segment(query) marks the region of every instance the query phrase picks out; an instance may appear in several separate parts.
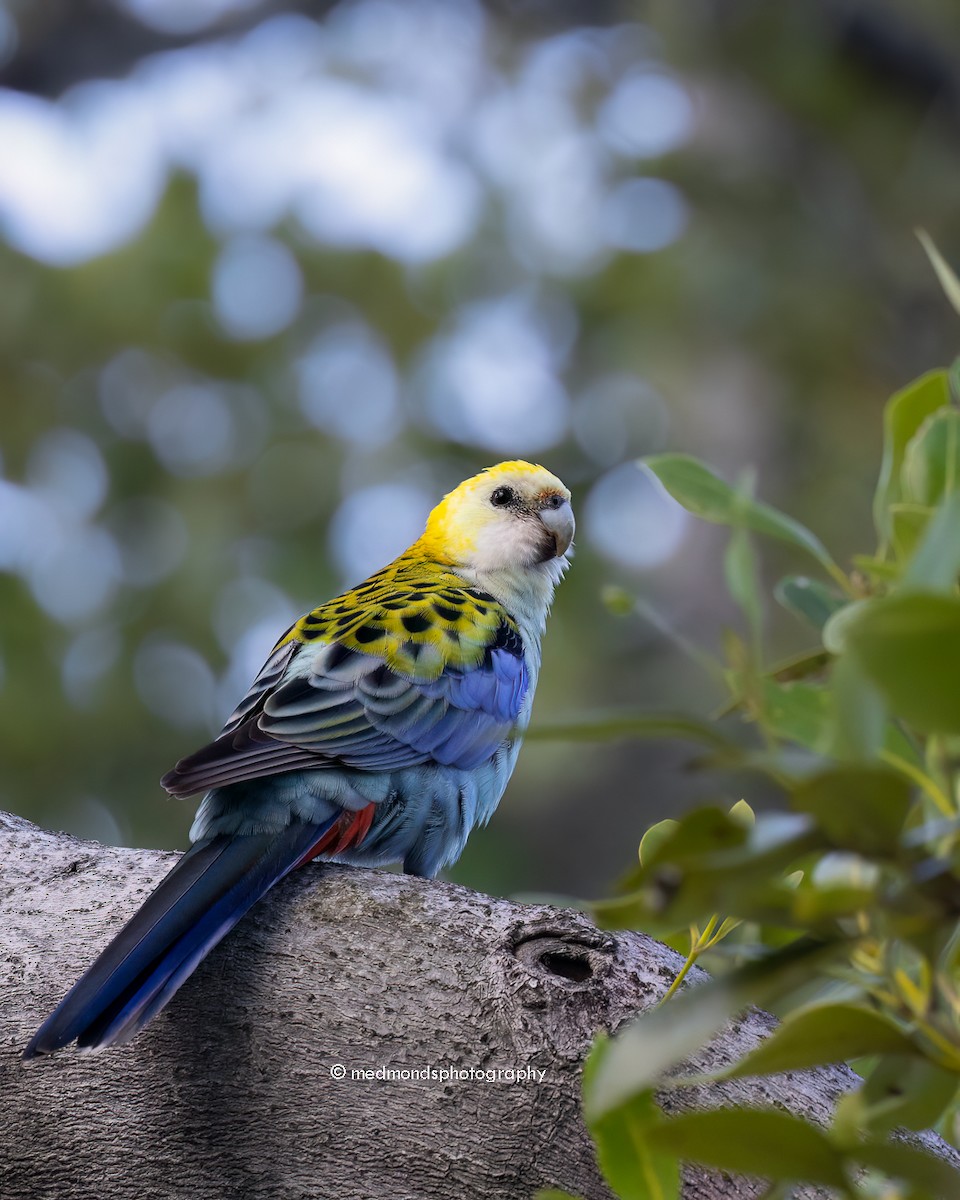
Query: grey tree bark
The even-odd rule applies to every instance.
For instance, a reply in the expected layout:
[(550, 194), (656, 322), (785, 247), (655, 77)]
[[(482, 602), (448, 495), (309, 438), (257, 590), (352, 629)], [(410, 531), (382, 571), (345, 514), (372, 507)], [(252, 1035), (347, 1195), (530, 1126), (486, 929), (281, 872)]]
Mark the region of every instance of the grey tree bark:
[[(596, 1030), (614, 1029), (661, 996), (680, 964), (677, 954), (640, 934), (604, 934), (579, 912), (494, 899), (453, 885), (370, 871), (311, 864), (277, 887), (205, 961), (163, 1014), (131, 1045), (92, 1056), (69, 1052), (23, 1064), (21, 1050), (39, 1022), (171, 865), (175, 855), (107, 847), (43, 831), (21, 818), (0, 814), (0, 1190), (3, 1200), (115, 1200), (183, 1197), (192, 1200), (334, 1200), (528, 1200), (538, 1188), (558, 1187), (593, 1200), (607, 1197), (580, 1114), (580, 1070)], [(836, 1068), (760, 1081), (739, 1081), (669, 1097), (670, 1104), (772, 1104), (824, 1121), (850, 1077)], [(729, 1027), (692, 1065), (707, 1070), (741, 1056), (769, 1032), (773, 1018), (754, 1011)], [(757, 1182), (691, 1170), (685, 1175), (685, 1199), (755, 1197), (763, 1190)], [(457, 1069), (484, 1073), (481, 1078), (377, 1078), (378, 1068), (406, 1071)], [(524, 1072), (517, 1081), (486, 1072)]]

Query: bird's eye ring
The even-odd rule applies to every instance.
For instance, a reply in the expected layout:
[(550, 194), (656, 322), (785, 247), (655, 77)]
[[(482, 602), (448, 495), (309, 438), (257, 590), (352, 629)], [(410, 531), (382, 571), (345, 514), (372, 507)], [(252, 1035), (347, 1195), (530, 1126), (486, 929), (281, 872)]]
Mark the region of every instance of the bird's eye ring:
[(564, 502), (563, 497), (557, 494), (549, 495), (544, 501), (542, 506), (546, 509), (555, 510), (560, 508)]
[(500, 507), (508, 505), (515, 500), (515, 493), (511, 488), (504, 486), (500, 486), (494, 490), (490, 497), (490, 501), (493, 506)]

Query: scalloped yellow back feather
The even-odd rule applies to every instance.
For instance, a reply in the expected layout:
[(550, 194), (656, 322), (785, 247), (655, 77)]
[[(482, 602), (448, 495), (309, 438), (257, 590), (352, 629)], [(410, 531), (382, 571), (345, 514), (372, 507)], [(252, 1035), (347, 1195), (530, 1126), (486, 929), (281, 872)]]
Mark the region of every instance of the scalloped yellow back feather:
[(357, 587), (325, 603), (299, 620), (274, 649), (291, 642), (338, 642), (350, 650), (379, 655), (395, 672), (421, 680), (437, 679), (446, 665), (470, 669), (479, 665), (502, 624), (515, 632), (517, 625), (498, 601), (477, 589), (469, 589), (462, 578), (424, 556), (416, 545)]

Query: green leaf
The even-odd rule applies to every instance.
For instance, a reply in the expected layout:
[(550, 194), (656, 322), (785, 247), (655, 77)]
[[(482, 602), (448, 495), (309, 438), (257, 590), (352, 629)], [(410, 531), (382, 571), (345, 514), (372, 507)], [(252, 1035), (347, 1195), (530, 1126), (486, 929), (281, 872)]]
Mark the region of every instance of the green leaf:
[(814, 684), (799, 682), (783, 684), (768, 679), (763, 681), (764, 725), (775, 737), (786, 739), (819, 753), (826, 753), (832, 734), (832, 711), (830, 695), (827, 689)]
[(800, 652), (774, 664), (767, 673), (768, 677), (778, 683), (783, 684), (805, 679), (822, 671), (828, 666), (831, 656), (822, 648)]
[(860, 614), (880, 602), (864, 600), (850, 603), (831, 617), (823, 631), (824, 642), (835, 656), (840, 656), (834, 664), (830, 688), (809, 684), (788, 693), (775, 691), (767, 698), (765, 715), (767, 726), (776, 736), (787, 738), (821, 755), (867, 761), (881, 748), (876, 742), (882, 731), (882, 757), (888, 762), (899, 761), (904, 767), (921, 765), (921, 758), (909, 735), (889, 720), (883, 728), (880, 705), (868, 678), (864, 680), (862, 666), (847, 657), (846, 630), (860, 620)]
[(856, 852), (866, 857), (891, 854), (897, 850), (912, 803), (911, 788), (902, 777), (885, 768), (849, 765), (837, 767), (802, 781), (793, 791), (790, 804), (798, 811), (811, 814), (835, 847)]
[[(662, 1114), (656, 1103), (652, 1090), (645, 1090), (616, 1107), (588, 1119), (588, 1127), (597, 1149), (597, 1159), (605, 1178), (621, 1200), (678, 1200), (680, 1193), (680, 1171), (677, 1156), (660, 1147), (655, 1133), (662, 1121)], [(583, 1083), (586, 1112), (590, 1112), (589, 1098), (595, 1085), (595, 1078), (601, 1065), (614, 1050), (609, 1038), (601, 1033), (595, 1042), (584, 1065)]]
[[(850, 753), (856, 746), (861, 751), (852, 757), (864, 758), (862, 740), (851, 741), (851, 729), (843, 730), (848, 739), (846, 745), (837, 745), (837, 699), (835, 690), (816, 684), (796, 682), (781, 684), (768, 677), (761, 682), (762, 710), (753, 717), (768, 733), (823, 756), (830, 756), (839, 749)], [(781, 782), (796, 773), (798, 765), (791, 762), (788, 754), (762, 755), (736, 746), (715, 755), (707, 755), (706, 765), (754, 767)], [(918, 752), (908, 736), (894, 724), (888, 723), (883, 733), (882, 755), (885, 761), (893, 763), (895, 758), (904, 768), (922, 765)]]
[(899, 579), (901, 572), (901, 567), (898, 563), (886, 561), (883, 557), (860, 554), (854, 554), (851, 561), (856, 569), (874, 581), (882, 583), (894, 583)]
[(764, 814), (752, 827), (718, 809), (706, 808), (687, 815), (670, 836), (664, 838), (625, 883), (628, 894), (592, 905), (593, 918), (604, 928), (638, 928), (659, 936), (703, 921), (708, 914), (722, 912), (734, 917), (771, 921), (790, 918), (796, 904), (795, 893), (783, 880), (783, 875), (800, 857), (826, 845), (809, 819), (795, 814)]
[(808, 552), (834, 577), (843, 580), (843, 575), (821, 541), (801, 524), (770, 506), (746, 496), (717, 476), (698, 460), (690, 456), (678, 454), (666, 454), (645, 458), (642, 462), (655, 476), (671, 496), (692, 514), (711, 522), (749, 530), (789, 543)]
[(678, 1200), (680, 1193), (680, 1164), (677, 1156), (659, 1144), (655, 1132), (659, 1125), (654, 1126), (647, 1118), (647, 1109), (657, 1109), (651, 1093), (644, 1093), (602, 1117), (589, 1127), (596, 1146), (598, 1162), (605, 1178), (621, 1200)]
[[(905, 503), (898, 503), (890, 505), (890, 516), (892, 524), (892, 543), (899, 559), (908, 560), (915, 552), (925, 532), (935, 509), (928, 506)], [(897, 574), (893, 573), (890, 578), (896, 578)]]
[(682, 821), (671, 820), (672, 828), (663, 831), (645, 857), (647, 866), (666, 861), (675, 864), (683, 864), (699, 858), (705, 854), (741, 846), (747, 842), (751, 829), (742, 819), (738, 819), (718, 808), (707, 806), (685, 815)]
[(731, 596), (743, 613), (750, 631), (755, 654), (759, 652), (762, 624), (762, 606), (760, 595), (758, 567), (750, 538), (745, 529), (739, 526), (733, 530), (724, 556), (724, 569), (727, 586)]
[(960, 479), (960, 411), (947, 407), (928, 416), (908, 445), (905, 454), (901, 479), (904, 496), (911, 503), (935, 507), (947, 495), (956, 490)]
[(774, 1074), (786, 1071), (799, 1070), (867, 1055), (892, 1053), (920, 1056), (921, 1052), (890, 1018), (862, 1005), (840, 1003), (819, 1005), (791, 1013), (758, 1048), (715, 1077), (724, 1078)]
[(846, 629), (857, 620), (859, 613), (874, 601), (863, 599), (852, 602), (830, 617), (823, 630), (823, 639), (826, 649), (833, 655), (842, 655), (846, 648)]
[(790, 576), (781, 580), (774, 589), (774, 594), (781, 605), (789, 611), (808, 622), (819, 632), (833, 613), (844, 607), (847, 601), (821, 582), (802, 576)]
[(649, 827), (641, 839), (639, 847), (639, 858), (641, 865), (648, 866), (661, 846), (670, 839), (680, 824), (674, 819), (667, 818)]
[(750, 804), (746, 800), (741, 799), (732, 806), (729, 811), (730, 818), (750, 829), (754, 828), (756, 824), (756, 813)]
[(861, 1089), (865, 1119), (874, 1132), (889, 1131), (899, 1127), (920, 1130), (933, 1126), (953, 1100), (960, 1084), (960, 1077), (911, 1051), (905, 1054), (893, 1052), (881, 1060)]
[(875, 870), (865, 869), (861, 860), (852, 856), (842, 858), (839, 854), (821, 859), (816, 873), (806, 873), (792, 893), (789, 918), (794, 927), (805, 930), (818, 927), (829, 927), (840, 918), (849, 918), (870, 910), (877, 904), (879, 880)]
[(892, 537), (891, 505), (902, 500), (900, 476), (907, 445), (925, 419), (933, 412), (948, 405), (950, 398), (947, 372), (939, 370), (927, 373), (894, 395), (887, 403), (884, 413), (884, 447), (881, 469), (873, 505), (874, 519), (880, 541), (888, 544)]
[(907, 589), (952, 592), (960, 574), (960, 492), (954, 491), (946, 496), (927, 526), (925, 533), (910, 561), (903, 579), (903, 587)]
[(836, 660), (831, 680), (835, 719), (830, 751), (838, 759), (856, 762), (868, 762), (875, 759), (883, 745), (888, 724), (886, 704), (882, 695), (874, 684), (867, 678), (860, 664), (853, 656), (843, 655)]
[(898, 1142), (869, 1142), (859, 1146), (850, 1153), (861, 1165), (878, 1170), (895, 1179), (899, 1179), (913, 1186), (921, 1188), (924, 1193), (935, 1200), (951, 1200), (960, 1195), (960, 1174), (948, 1163), (918, 1148)]
[(821, 1130), (795, 1116), (769, 1109), (720, 1108), (710, 1111), (689, 1113), (665, 1120), (656, 1130), (657, 1144), (682, 1158), (723, 1170), (784, 1181), (818, 1183), (846, 1190), (847, 1181), (841, 1154)]
[(940, 253), (933, 240), (924, 229), (916, 229), (915, 233), (931, 263), (946, 297), (955, 310), (960, 314), (960, 281), (953, 270)]
[(949, 595), (900, 593), (864, 604), (844, 630), (846, 647), (857, 659), (865, 673), (884, 693), (893, 714), (922, 732), (960, 733), (960, 611), (960, 600)]
[(679, 994), (667, 1004), (642, 1015), (613, 1038), (609, 1052), (597, 1062), (585, 1100), (588, 1121), (596, 1120), (631, 1097), (654, 1087), (664, 1073), (701, 1049), (731, 1016), (749, 1004), (766, 1005), (808, 983), (814, 970), (843, 953), (837, 944), (804, 939), (772, 952), (721, 977)]

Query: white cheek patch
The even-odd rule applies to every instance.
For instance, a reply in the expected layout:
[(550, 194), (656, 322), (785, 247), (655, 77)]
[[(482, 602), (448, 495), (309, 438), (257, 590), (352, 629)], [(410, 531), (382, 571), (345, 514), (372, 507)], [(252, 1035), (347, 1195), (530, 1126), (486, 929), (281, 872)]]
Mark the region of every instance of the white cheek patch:
[(490, 523), (480, 530), (476, 537), (470, 565), (479, 571), (496, 571), (530, 565), (539, 559), (542, 543), (542, 534), (537, 527), (537, 522), (510, 515), (503, 520)]

